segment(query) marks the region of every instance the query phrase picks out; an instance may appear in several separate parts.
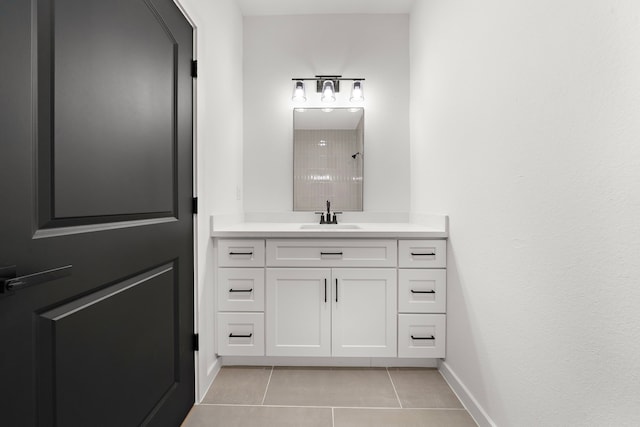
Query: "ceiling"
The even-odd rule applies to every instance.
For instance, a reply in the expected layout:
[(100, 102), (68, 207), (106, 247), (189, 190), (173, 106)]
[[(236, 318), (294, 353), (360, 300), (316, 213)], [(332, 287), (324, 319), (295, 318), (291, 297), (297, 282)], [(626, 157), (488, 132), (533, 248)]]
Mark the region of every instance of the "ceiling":
[(257, 15), (296, 15), (319, 14), (409, 14), (413, 5), (416, 0), (235, 0), (244, 16)]

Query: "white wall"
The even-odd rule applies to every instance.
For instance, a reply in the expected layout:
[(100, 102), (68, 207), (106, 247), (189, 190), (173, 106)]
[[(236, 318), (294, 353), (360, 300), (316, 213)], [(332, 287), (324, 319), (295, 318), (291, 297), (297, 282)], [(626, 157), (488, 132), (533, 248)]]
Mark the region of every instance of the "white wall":
[(199, 198), (199, 213), (197, 217), (197, 308), (198, 312), (197, 327), (200, 334), (200, 350), (198, 354), (199, 398), (202, 398), (212, 378), (216, 361), (214, 347), (214, 287), (213, 248), (209, 225), (210, 214), (217, 213), (242, 214), (242, 202), (236, 198), (236, 188), (242, 185), (242, 17), (234, 0), (180, 0), (181, 5), (197, 27), (197, 57), (199, 65), (199, 75), (197, 79), (197, 132), (196, 191)]
[(411, 155), (412, 211), (450, 214), (448, 337), (447, 367), (455, 373), (498, 426), (605, 426), (640, 425), (640, 142), (640, 3), (633, 0), (565, 0), (515, 1), (419, 0), (411, 16)]
[[(244, 17), (244, 208), (246, 212), (268, 212), (291, 211), (293, 206), (293, 186), (292, 77), (312, 77), (318, 74), (341, 74), (345, 77), (365, 77), (365, 104), (364, 211), (409, 212), (409, 114), (409, 46), (408, 15), (311, 15), (305, 16)], [(227, 81), (221, 81), (220, 85), (229, 85)]]

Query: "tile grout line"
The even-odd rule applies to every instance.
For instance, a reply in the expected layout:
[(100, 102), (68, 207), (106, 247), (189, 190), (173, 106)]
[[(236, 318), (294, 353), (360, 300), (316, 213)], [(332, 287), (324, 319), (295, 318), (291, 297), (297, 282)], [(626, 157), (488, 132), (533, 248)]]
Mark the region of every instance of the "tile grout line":
[(280, 408), (302, 408), (325, 409), (340, 409), (373, 410), (389, 410), (408, 409), (422, 411), (468, 411), (464, 408), (453, 408), (431, 407), (400, 408), (396, 407), (378, 406), (325, 406), (303, 405), (291, 405), (284, 404), (280, 405), (272, 404), (263, 405), (249, 404), (221, 403), (199, 403), (198, 406), (211, 406), (234, 407), (257, 407)]
[(265, 401), (268, 390), (273, 372), (274, 368), (274, 366), (271, 366), (271, 369), (269, 377), (265, 390), (261, 404), (261, 406), (263, 406)]
[(396, 397), (400, 406), (400, 409), (403, 409), (402, 402), (400, 401), (398, 393), (390, 373), (388, 367), (385, 368), (391, 383)]

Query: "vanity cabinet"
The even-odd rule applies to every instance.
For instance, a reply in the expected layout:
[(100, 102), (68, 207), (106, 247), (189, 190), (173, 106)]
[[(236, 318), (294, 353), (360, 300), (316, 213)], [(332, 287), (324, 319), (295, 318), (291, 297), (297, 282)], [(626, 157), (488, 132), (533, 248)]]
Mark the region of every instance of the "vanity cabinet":
[(396, 308), (397, 292), (396, 269), (375, 269), (337, 268), (332, 269), (304, 268), (267, 268), (266, 337), (266, 356), (309, 356), (396, 357)]
[(219, 239), (217, 243), (218, 257), (217, 303), (218, 311), (218, 354), (240, 356), (439, 358), (445, 356), (446, 336), (446, 240), (424, 239), (266, 239)]

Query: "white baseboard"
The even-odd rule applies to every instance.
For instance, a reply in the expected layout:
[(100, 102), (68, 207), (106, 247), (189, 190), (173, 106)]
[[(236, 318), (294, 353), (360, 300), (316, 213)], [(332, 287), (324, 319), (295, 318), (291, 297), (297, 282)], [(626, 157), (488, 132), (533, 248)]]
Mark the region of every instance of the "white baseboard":
[(424, 358), (420, 359), (406, 358), (371, 358), (331, 357), (287, 357), (265, 356), (221, 356), (223, 366), (310, 366), (345, 367), (429, 367), (434, 368), (438, 367), (438, 359), (428, 359)]
[(439, 365), (439, 370), (441, 374), (446, 381), (477, 424), (481, 427), (497, 427), (493, 421), (467, 388), (446, 362), (441, 361)]
[(204, 398), (209, 390), (214, 381), (222, 366), (222, 361), (219, 356), (209, 367), (207, 374), (203, 379), (208, 383), (204, 384), (200, 388), (198, 384), (197, 390), (199, 391), (196, 397), (196, 404), (201, 403)]

